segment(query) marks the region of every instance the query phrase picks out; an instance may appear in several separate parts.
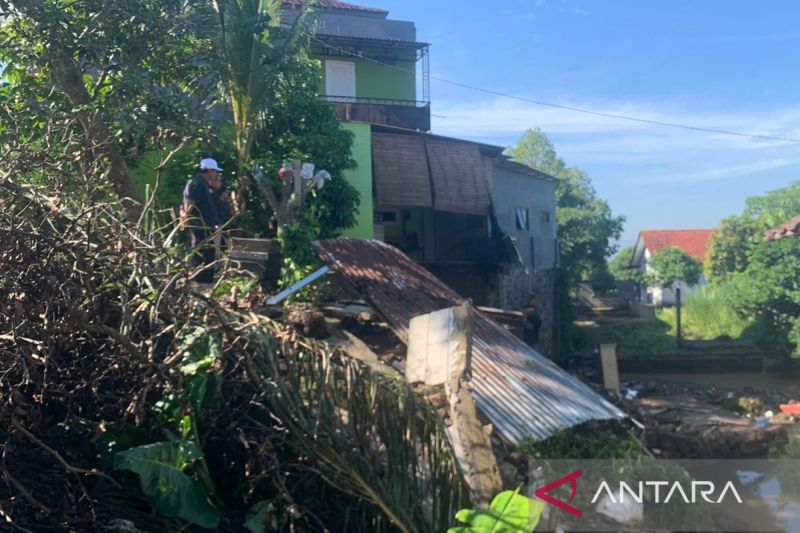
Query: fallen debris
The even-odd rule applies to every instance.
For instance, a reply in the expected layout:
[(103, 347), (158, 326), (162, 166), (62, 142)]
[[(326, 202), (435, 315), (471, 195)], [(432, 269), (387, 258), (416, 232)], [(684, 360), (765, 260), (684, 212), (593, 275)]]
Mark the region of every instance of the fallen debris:
[(291, 306), (288, 310), (285, 317), (286, 322), (293, 327), (304, 336), (316, 339), (326, 339), (329, 335), (324, 316), (322, 312), (315, 306), (309, 303), (299, 303)]
[[(570, 427), (591, 420), (624, 419), (625, 413), (584, 384), (541, 355), (504, 328), (477, 311), (474, 322), (471, 391), (480, 410), (494, 426), (496, 435), (511, 444), (518, 444), (527, 437), (545, 438), (559, 429)], [(438, 279), (395, 248), (380, 241), (348, 239), (333, 239), (315, 243), (318, 255), (385, 319), (398, 338), (407, 344), (409, 340), (408, 328), (412, 317), (458, 305), (464, 300)]]
[(780, 404), (780, 408), (783, 413), (790, 415), (800, 415), (800, 403), (795, 403), (793, 404)]
[[(638, 390), (633, 398), (624, 400), (624, 405), (631, 416), (638, 417), (647, 427), (644, 437), (647, 447), (653, 450), (658, 449), (661, 456), (668, 458), (756, 458), (767, 457), (770, 451), (785, 445), (789, 441), (785, 425), (792, 422), (773, 415), (770, 411), (764, 411), (763, 401), (760, 397), (749, 395), (736, 398), (734, 394), (720, 391), (711, 391), (676, 385), (649, 383), (644, 386), (640, 384), (628, 385), (628, 390)], [(752, 417), (754, 412), (765, 416)]]
[(290, 286), (279, 293), (269, 298), (266, 302), (267, 305), (275, 305), (280, 303), (287, 298), (324, 276), (329, 270), (328, 266), (323, 266), (306, 277)]
[(467, 483), (481, 505), (488, 505), (496, 494), (503, 488), (496, 460), (489, 437), (478, 417), (475, 402), (468, 389), (472, 341), (472, 309), (468, 303), (458, 306), (415, 317), (411, 320), (407, 364), (406, 379), (410, 382), (422, 382), (428, 386), (444, 385), (447, 404), (448, 436)]

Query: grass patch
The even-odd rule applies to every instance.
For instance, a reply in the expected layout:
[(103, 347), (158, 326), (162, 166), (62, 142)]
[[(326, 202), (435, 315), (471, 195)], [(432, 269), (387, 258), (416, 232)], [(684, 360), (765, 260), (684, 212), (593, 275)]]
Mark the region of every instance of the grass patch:
[[(657, 311), (655, 319), (633, 321), (610, 326), (605, 334), (606, 342), (616, 342), (619, 356), (649, 356), (689, 354), (697, 354), (698, 345), (704, 344), (704, 351), (716, 351), (727, 353), (741, 346), (747, 347), (756, 346), (756, 333), (751, 320), (740, 317), (727, 302), (724, 292), (710, 287), (706, 287), (694, 294), (682, 305), (682, 327), (685, 344), (683, 349), (677, 348), (677, 324), (675, 308), (664, 308)], [(703, 341), (693, 345), (689, 345), (693, 341)]]
[(636, 459), (649, 456), (641, 442), (613, 423), (594, 422), (568, 429), (559, 430), (545, 440), (538, 440), (531, 438), (524, 440), (520, 446), (522, 452), (534, 458), (541, 459)]
[[(746, 333), (752, 322), (739, 316), (727, 302), (723, 291), (709, 287), (705, 287), (700, 291), (694, 293), (682, 307), (682, 315), (683, 337), (688, 340), (704, 340), (733, 339), (745, 342), (749, 340)], [(677, 334), (676, 308), (666, 308), (658, 311), (657, 315), (658, 319), (669, 325), (669, 334), (673, 336)]]
[(623, 356), (650, 355), (658, 355), (673, 354), (677, 352), (676, 336), (670, 333), (670, 325), (665, 321), (658, 319), (652, 319), (620, 324), (609, 327), (610, 335), (617, 347), (618, 355)]

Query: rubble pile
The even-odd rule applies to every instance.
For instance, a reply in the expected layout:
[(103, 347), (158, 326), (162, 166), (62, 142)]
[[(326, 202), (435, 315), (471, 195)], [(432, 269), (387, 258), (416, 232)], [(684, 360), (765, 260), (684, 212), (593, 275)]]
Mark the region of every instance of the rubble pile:
[(628, 383), (622, 399), (625, 410), (648, 427), (644, 436), (646, 445), (657, 454), (669, 458), (762, 458), (788, 443), (787, 427), (797, 422), (796, 417), (779, 412), (779, 404), (786, 402), (786, 393), (749, 390), (740, 393), (713, 388), (705, 388), (663, 383), (649, 382), (645, 383)]

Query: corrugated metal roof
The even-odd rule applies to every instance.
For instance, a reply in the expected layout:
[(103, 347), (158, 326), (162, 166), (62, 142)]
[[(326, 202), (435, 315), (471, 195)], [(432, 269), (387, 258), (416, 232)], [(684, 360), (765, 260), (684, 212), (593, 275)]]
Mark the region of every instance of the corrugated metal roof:
[[(476, 311), (473, 329), (472, 378), (470, 386), (478, 406), (492, 423), (499, 434), (514, 445), (526, 437), (546, 438), (558, 429), (571, 427), (590, 420), (625, 418), (625, 414), (579, 380), (567, 373), (492, 320)], [(459, 304), (463, 299), (438, 279), (395, 248), (380, 241), (348, 239), (332, 239), (315, 244), (319, 256), (347, 280), (383, 317), (401, 340), (408, 343), (408, 329), (411, 317)]]
[(517, 162), (505, 156), (499, 156), (494, 162), (496, 166), (520, 173), (529, 175), (547, 181), (557, 181), (557, 178), (532, 168), (527, 165)]
[[(490, 205), (489, 186), (491, 179), (491, 165), (486, 162), (478, 144), (467, 141), (432, 136), (427, 134), (415, 135), (383, 132), (373, 127), (372, 139), (373, 161), (377, 205), (399, 207), (426, 207), (433, 206), (436, 210), (450, 212), (486, 216)], [(431, 181), (433, 185), (433, 195), (431, 189)]]

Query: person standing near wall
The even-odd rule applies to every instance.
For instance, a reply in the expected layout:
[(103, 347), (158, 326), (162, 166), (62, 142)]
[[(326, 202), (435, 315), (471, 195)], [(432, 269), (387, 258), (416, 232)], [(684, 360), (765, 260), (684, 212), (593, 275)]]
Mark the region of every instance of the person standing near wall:
[(528, 298), (527, 304), (523, 309), (523, 338), (526, 344), (535, 349), (538, 343), (542, 322), (539, 303), (535, 294), (531, 294)]
[(183, 225), (188, 229), (192, 251), (192, 265), (202, 264), (206, 266), (195, 278), (198, 283), (213, 283), (214, 271), (210, 265), (215, 261), (215, 248), (211, 238), (220, 225), (220, 220), (212, 188), (222, 170), (214, 159), (207, 158), (201, 160), (198, 170), (194, 176), (187, 184), (184, 190), (182, 211), (181, 216)]

